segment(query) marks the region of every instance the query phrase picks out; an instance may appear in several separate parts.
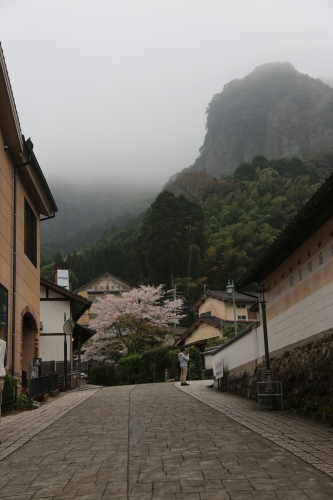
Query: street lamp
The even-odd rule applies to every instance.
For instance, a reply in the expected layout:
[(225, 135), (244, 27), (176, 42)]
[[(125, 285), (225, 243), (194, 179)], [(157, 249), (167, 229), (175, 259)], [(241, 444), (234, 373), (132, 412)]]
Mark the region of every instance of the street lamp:
[(234, 316), (234, 327), (235, 335), (237, 334), (236, 315), (235, 295), (235, 289), (233, 279), (230, 283), (230, 280), (228, 280), (228, 283), (226, 287), (226, 290), (230, 297), (231, 295), (233, 300)]
[[(260, 283), (258, 287), (258, 297), (260, 304), (261, 302), (262, 315), (263, 331), (264, 339), (265, 361), (266, 365), (265, 376), (265, 394), (272, 394), (272, 375), (270, 367), (270, 360), (268, 342), (267, 326), (266, 311), (266, 297), (265, 295), (268, 291), (264, 284)], [(272, 407), (272, 398), (266, 395), (266, 408)]]

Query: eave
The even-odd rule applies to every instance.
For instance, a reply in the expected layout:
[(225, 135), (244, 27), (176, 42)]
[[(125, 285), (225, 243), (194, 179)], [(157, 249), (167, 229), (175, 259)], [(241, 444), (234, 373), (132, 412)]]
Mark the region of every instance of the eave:
[(75, 351), (77, 350), (79, 346), (79, 342), (78, 341), (80, 335), (80, 344), (81, 346), (86, 342), (96, 333), (95, 330), (93, 330), (77, 323), (75, 323), (73, 334), (74, 341), (73, 342), (73, 350)]
[(45, 287), (46, 289), (51, 290), (62, 296), (70, 301), (70, 307), (73, 321), (76, 321), (89, 309), (92, 303), (91, 301), (64, 288), (54, 283), (48, 281), (41, 278), (40, 281), (41, 286)]
[[(216, 291), (206, 290), (205, 295), (201, 296), (194, 304), (191, 309), (194, 310), (199, 309), (199, 308), (209, 297), (216, 298), (217, 300), (230, 302), (233, 298), (225, 291)], [(251, 297), (247, 295), (241, 293), (235, 292), (235, 301), (238, 302), (249, 302), (256, 301), (256, 297)]]
[[(123, 280), (113, 275), (108, 272), (105, 272), (105, 273), (85, 284), (79, 288), (75, 290), (76, 293), (82, 290), (84, 290), (95, 283), (104, 278), (109, 278), (115, 281), (128, 287), (129, 287), (129, 284)], [(99, 291), (92, 290), (87, 290), (88, 294), (90, 292), (94, 294), (94, 295), (98, 293)], [(108, 293), (113, 291), (111, 290), (100, 291), (103, 294)], [(122, 290), (114, 290), (114, 292), (118, 292), (118, 293)]]
[(23, 140), (18, 116), (13, 95), (6, 64), (2, 48), (0, 43), (0, 127), (4, 136), (5, 144), (11, 151), (21, 154), (23, 151)]
[(33, 193), (34, 200), (38, 207), (40, 214), (47, 217), (53, 216), (58, 209), (51, 192), (46, 180), (35, 155), (33, 151), (33, 142), (29, 139), (24, 142), (24, 148), (27, 156), (30, 161), (31, 162), (20, 170), (20, 174), (24, 180), (25, 186), (29, 187), (29, 191)]

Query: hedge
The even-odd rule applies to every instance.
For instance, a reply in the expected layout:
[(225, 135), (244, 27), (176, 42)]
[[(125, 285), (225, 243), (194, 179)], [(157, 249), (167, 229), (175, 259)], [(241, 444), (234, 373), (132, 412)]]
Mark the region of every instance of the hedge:
[[(177, 360), (179, 352), (179, 348), (172, 346), (147, 351), (141, 354), (135, 354), (119, 359), (119, 364), (117, 368), (112, 365), (91, 368), (89, 372), (90, 383), (92, 384), (108, 386), (124, 384), (129, 385), (158, 382), (165, 382), (166, 374), (171, 378), (178, 378), (177, 364)], [(190, 355), (190, 360), (188, 378), (190, 380), (198, 380), (202, 378), (202, 372), (203, 368), (201, 355), (199, 350), (194, 347), (190, 347), (188, 351)]]

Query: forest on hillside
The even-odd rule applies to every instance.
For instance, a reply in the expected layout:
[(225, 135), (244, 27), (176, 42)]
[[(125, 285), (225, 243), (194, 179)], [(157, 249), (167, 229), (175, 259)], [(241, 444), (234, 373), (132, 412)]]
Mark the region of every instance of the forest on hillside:
[(188, 172), (171, 183), (161, 192), (143, 215), (130, 221), (119, 231), (106, 231), (98, 242), (64, 255), (59, 252), (51, 257), (42, 257), (41, 276), (52, 281), (54, 262), (64, 259), (70, 266), (73, 290), (107, 271), (134, 286), (141, 284), (157, 285), (162, 284), (168, 289), (176, 287), (190, 303), (202, 293), (205, 287), (212, 289), (224, 289), (228, 279), (237, 280), (272, 241), (286, 224), (299, 210), (319, 186), (321, 182), (333, 169), (333, 150), (304, 158), (270, 160), (260, 155), (248, 163), (242, 162), (233, 174), (219, 180), (204, 172)]

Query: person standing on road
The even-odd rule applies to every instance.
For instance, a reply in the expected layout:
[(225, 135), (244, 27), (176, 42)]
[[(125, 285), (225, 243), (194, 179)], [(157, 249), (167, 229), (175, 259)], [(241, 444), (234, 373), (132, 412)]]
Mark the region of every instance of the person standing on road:
[(190, 356), (185, 354), (185, 347), (182, 347), (180, 352), (178, 356), (179, 361), (181, 370), (180, 377), (181, 386), (185, 386), (189, 385), (186, 381), (186, 379), (188, 371), (188, 363), (190, 359), (189, 357)]
[[(4, 386), (4, 382), (6, 374), (5, 367), (7, 363), (7, 345), (5, 341), (1, 339), (0, 340), (0, 425), (1, 423), (1, 412), (2, 394)], [(0, 443), (1, 445), (1, 440)]]

